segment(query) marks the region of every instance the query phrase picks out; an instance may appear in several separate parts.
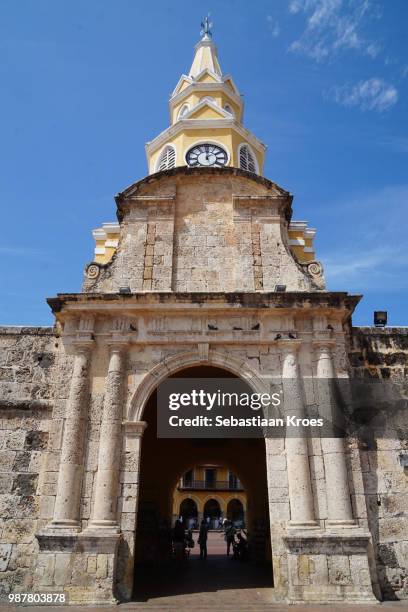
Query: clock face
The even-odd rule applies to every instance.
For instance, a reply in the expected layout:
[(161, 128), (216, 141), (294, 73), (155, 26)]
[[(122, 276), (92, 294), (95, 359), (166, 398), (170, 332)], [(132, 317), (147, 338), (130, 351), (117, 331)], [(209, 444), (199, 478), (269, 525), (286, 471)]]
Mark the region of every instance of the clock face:
[(228, 157), (226, 151), (218, 145), (208, 144), (201, 144), (193, 147), (186, 153), (186, 161), (190, 167), (204, 166), (205, 167), (222, 167), (226, 165)]

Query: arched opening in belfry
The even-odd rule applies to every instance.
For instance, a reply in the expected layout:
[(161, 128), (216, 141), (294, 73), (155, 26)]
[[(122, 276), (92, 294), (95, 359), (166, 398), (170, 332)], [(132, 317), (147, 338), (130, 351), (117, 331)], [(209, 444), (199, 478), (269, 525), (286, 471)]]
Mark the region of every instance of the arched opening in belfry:
[[(150, 601), (156, 597), (223, 590), (239, 589), (273, 587), (265, 444), (264, 438), (158, 438), (157, 433), (157, 391), (153, 391), (146, 405), (142, 417), (147, 424), (142, 443), (138, 513), (135, 543), (134, 599), (138, 601)], [(248, 542), (248, 554), (245, 561), (234, 563), (227, 557), (223, 523), (227, 518), (229, 502), (240, 497), (247, 501), (245, 525), (236, 525)], [(191, 530), (194, 544), (180, 568), (173, 549), (174, 525), (182, 518), (183, 528)], [(194, 366), (176, 373), (170, 378), (239, 378), (226, 370), (211, 366)], [(199, 560), (199, 529), (204, 520), (208, 525), (208, 555), (205, 562)], [(194, 502), (197, 506), (197, 517), (192, 516)], [(203, 500), (199, 501), (199, 491), (205, 494)], [(175, 498), (176, 491), (183, 494), (182, 498)], [(247, 385), (248, 393), (254, 391)]]

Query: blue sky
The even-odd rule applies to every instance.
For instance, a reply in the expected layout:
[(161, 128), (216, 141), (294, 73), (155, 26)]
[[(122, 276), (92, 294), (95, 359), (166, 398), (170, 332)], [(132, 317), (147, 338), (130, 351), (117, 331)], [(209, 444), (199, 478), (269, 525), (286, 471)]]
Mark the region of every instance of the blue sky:
[(245, 125), (269, 146), (264, 174), (294, 194), (294, 220), (306, 220), (317, 229), (316, 253), (325, 266), (329, 289), (365, 295), (354, 316), (354, 324), (371, 324), (374, 309), (388, 309), (390, 325), (407, 325), (408, 276), (407, 271), (408, 132), (407, 111), (408, 89), (408, 2), (401, 0), (230, 0), (189, 3), (179, 1), (89, 0), (2, 0), (0, 4), (0, 195), (2, 228), (0, 246), (0, 324), (47, 325), (53, 322), (45, 297), (80, 290), (84, 265), (93, 258), (92, 229), (115, 218), (114, 194), (146, 174), (144, 144), (168, 125), (168, 97), (182, 73), (188, 70), (204, 13), (210, 11), (222, 69), (232, 74), (246, 101)]

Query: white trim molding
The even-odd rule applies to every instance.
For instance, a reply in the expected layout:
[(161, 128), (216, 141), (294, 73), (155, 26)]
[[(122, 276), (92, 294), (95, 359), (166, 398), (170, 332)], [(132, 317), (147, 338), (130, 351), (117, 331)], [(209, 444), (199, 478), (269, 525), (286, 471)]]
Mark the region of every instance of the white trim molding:
[(191, 108), (188, 113), (185, 114), (182, 118), (182, 120), (189, 120), (192, 115), (206, 106), (213, 109), (216, 112), (222, 117), (227, 119), (231, 117), (231, 115), (215, 102), (214, 98), (207, 96), (200, 100), (198, 104)]
[(190, 104), (186, 103), (185, 103), (183, 104), (182, 104), (177, 114), (177, 121), (185, 117), (191, 109), (190, 108)]
[(185, 98), (190, 97), (193, 93), (211, 91), (222, 92), (233, 102), (240, 108), (241, 121), (243, 120), (244, 102), (242, 98), (231, 90), (224, 82), (214, 83), (191, 83), (183, 90), (170, 98), (169, 105), (170, 114), (172, 114), (175, 106)]
[(237, 120), (229, 116), (229, 118), (221, 119), (202, 119), (198, 120), (192, 119), (185, 119), (181, 120), (167, 128), (150, 142), (146, 143), (145, 148), (147, 159), (162, 146), (174, 138), (179, 133), (184, 130), (206, 129), (207, 130), (221, 128), (228, 128), (232, 129), (240, 135), (243, 139), (247, 141), (258, 151), (262, 154), (266, 152), (267, 146), (258, 139), (250, 132), (243, 127)]

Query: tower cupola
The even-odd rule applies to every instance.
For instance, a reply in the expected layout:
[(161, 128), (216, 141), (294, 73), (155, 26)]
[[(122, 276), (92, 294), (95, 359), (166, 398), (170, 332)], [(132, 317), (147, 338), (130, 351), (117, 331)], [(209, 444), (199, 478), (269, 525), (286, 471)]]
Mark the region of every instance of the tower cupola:
[(211, 26), (207, 16), (202, 23), (201, 38), (195, 47), (193, 60), (188, 75), (183, 73), (169, 99), (170, 126), (146, 145), (149, 174), (179, 166), (198, 167), (196, 166), (217, 167), (233, 166), (262, 175), (266, 146), (253, 134), (243, 126), (244, 102), (231, 76), (223, 73), (218, 58), (217, 48), (212, 38)]

